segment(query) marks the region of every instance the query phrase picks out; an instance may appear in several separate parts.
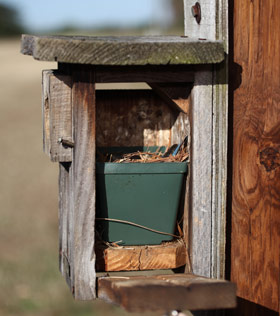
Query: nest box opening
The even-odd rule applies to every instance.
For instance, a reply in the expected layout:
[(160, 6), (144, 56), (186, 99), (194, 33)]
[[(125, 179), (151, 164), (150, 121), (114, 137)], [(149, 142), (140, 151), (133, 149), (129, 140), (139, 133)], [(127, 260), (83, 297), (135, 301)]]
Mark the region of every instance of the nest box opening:
[[(187, 260), (186, 242), (184, 234), (185, 198), (187, 174), (187, 154), (181, 161), (177, 159), (170, 153), (164, 154), (169, 148), (174, 152), (177, 147), (184, 150), (185, 154), (189, 152), (189, 146), (187, 142), (181, 142), (190, 136), (190, 127), (188, 113), (178, 106), (189, 109), (190, 84), (172, 84), (121, 83), (113, 84), (96, 85), (96, 162), (96, 233), (95, 237), (96, 265), (97, 271), (114, 271), (177, 268), (186, 264)], [(117, 162), (111, 161), (117, 152), (122, 154), (135, 153), (136, 161), (129, 161), (121, 159)], [(142, 259), (140, 253), (144, 254), (143, 248), (149, 249), (148, 260)], [(147, 153), (152, 154), (154, 160), (150, 163), (147, 157)], [(109, 157), (106, 162), (102, 161), (105, 153)], [(161, 259), (155, 258), (161, 250)], [(165, 159), (154, 161), (166, 154)], [(184, 93), (180, 93), (184, 87)]]

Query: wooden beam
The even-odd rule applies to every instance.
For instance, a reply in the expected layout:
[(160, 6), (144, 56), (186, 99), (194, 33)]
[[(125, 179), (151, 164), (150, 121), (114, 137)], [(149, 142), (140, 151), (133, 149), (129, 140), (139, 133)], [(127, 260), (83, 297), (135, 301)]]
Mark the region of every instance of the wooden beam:
[(47, 70), (43, 72), (42, 90), (43, 94), (42, 99), (43, 121), (43, 144), (44, 152), (55, 162), (68, 162), (72, 161), (72, 147), (64, 145), (63, 140), (72, 142), (72, 109), (71, 90), (72, 82), (70, 76), (59, 74), (57, 71)]
[(211, 259), (212, 244), (211, 243), (212, 229), (211, 225), (212, 215), (212, 188), (212, 112), (212, 72), (208, 72), (200, 73), (197, 77), (191, 94), (192, 104), (190, 117), (192, 141), (191, 142), (191, 194), (191, 225), (190, 248), (193, 272), (198, 275), (211, 277), (211, 268), (212, 264)]
[(220, 63), (224, 58), (224, 50), (222, 42), (213, 40), (203, 40), (195, 38), (189, 38), (177, 36), (161, 36), (139, 37), (128, 36), (118, 37), (55, 36), (40, 36), (22, 35), (22, 42), (21, 53), (28, 55), (32, 55), (36, 60), (53, 61), (57, 61), (63, 63), (71, 63), (101, 65), (117, 65), (121, 66), (132, 65), (168, 65), (199, 64)]
[(59, 166), (59, 268), (61, 273), (64, 277), (69, 287), (71, 287), (70, 259), (71, 249), (70, 244), (71, 246), (70, 225), (69, 227), (70, 219), (70, 208), (71, 202), (70, 181), (70, 177), (69, 172), (71, 163), (60, 163)]
[(125, 246), (112, 247), (96, 246), (96, 269), (98, 272), (105, 271), (129, 271), (163, 269), (172, 269), (180, 267), (188, 263), (188, 256), (185, 245), (183, 241), (173, 241), (175, 242), (166, 243), (161, 245), (139, 246)]
[[(238, 293), (240, 297), (278, 312), (280, 311), (280, 186), (280, 92), (279, 88), (280, 68), (280, 51), (279, 47), (280, 27), (280, 4), (278, 0), (250, 2), (239, 0), (233, 1), (234, 52), (232, 63), (232, 93), (233, 100), (232, 109), (233, 139), (232, 204), (231, 266), (231, 279), (237, 283)], [(256, 315), (252, 309), (247, 315)], [(264, 311), (262, 315), (269, 315)], [(246, 41), (241, 40), (246, 37)]]
[[(192, 91), (191, 119), (192, 131), (191, 169), (190, 188), (191, 192), (190, 231), (191, 248), (190, 252), (194, 273), (210, 277), (224, 278), (225, 268), (225, 237), (227, 161), (227, 143), (228, 97), (227, 74), (227, 59), (223, 64), (218, 66), (212, 66), (196, 72), (194, 84)], [(217, 39), (222, 40), (227, 55), (228, 51), (228, 16), (227, 12), (228, 0), (203, 0), (199, 1), (201, 9), (201, 20), (199, 25), (192, 14), (192, 7), (195, 3), (191, 0), (184, 0), (185, 10), (185, 35), (191, 37)]]
[(70, 168), (70, 183), (71, 201), (69, 221), (69, 230), (71, 241), (70, 245), (71, 251), (69, 257), (71, 281), (71, 285), (74, 297), (80, 300), (89, 300), (94, 299), (96, 294), (95, 289), (95, 254), (94, 250), (95, 218), (95, 87), (92, 72), (79, 71), (75, 71), (72, 76), (73, 84), (72, 93), (73, 115), (73, 138), (75, 145), (73, 152), (73, 162)]
[(162, 275), (147, 277), (143, 276), (125, 277), (102, 277), (98, 279), (98, 297), (104, 300), (121, 306), (130, 312), (142, 312), (149, 311), (166, 312), (174, 310), (203, 310), (225, 308), (232, 308), (236, 306), (235, 288), (235, 284), (225, 281), (209, 279), (188, 274), (176, 274), (172, 275)]

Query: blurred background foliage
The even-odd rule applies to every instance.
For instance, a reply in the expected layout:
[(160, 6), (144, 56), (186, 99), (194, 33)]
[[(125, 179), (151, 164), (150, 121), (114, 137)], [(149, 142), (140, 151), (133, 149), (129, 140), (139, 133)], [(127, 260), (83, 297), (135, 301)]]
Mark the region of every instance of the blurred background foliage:
[(21, 23), (20, 21), (19, 12), (14, 8), (13, 7), (2, 4), (0, 4), (0, 37), (6, 37), (18, 35), (24, 32), (24, 28)]

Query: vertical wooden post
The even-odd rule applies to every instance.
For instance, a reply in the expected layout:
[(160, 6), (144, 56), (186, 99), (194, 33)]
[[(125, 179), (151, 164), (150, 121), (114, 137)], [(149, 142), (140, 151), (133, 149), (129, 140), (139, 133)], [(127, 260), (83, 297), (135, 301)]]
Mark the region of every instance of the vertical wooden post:
[(75, 68), (72, 75), (73, 82), (72, 93), (73, 117), (73, 136), (74, 144), (73, 161), (69, 171), (70, 175), (71, 196), (70, 217), (71, 248), (72, 252), (70, 255), (71, 277), (71, 285), (74, 297), (80, 300), (90, 300), (96, 297), (95, 288), (96, 279), (95, 270), (94, 233), (95, 217), (95, 88), (92, 71), (81, 70)]
[[(194, 273), (202, 276), (224, 278), (225, 230), (226, 183), (227, 143), (227, 72), (226, 62), (222, 65), (214, 66), (205, 71), (196, 71), (194, 87), (192, 93), (192, 108), (191, 112), (192, 136), (192, 149), (191, 182), (192, 197), (191, 204), (191, 228), (190, 232), (191, 248), (191, 257)], [(201, 20), (198, 24), (191, 11), (196, 1), (190, 0), (184, 0), (185, 9), (185, 35), (194, 38), (199, 38), (213, 40), (219, 39), (224, 41), (226, 53), (227, 51), (227, 0), (200, 0), (201, 14)]]
[(259, 0), (251, 1), (233, 0), (233, 46), (234, 52), (232, 56), (234, 69), (232, 81), (233, 90), (233, 147), (232, 202), (231, 280), (237, 283), (237, 295), (241, 297), (243, 303), (240, 307), (239, 314), (245, 315), (272, 315), (272, 311), (265, 311), (247, 302), (253, 302), (275, 311), (274, 315), (280, 311), (280, 170), (280, 42), (280, 0), (263, 1)]

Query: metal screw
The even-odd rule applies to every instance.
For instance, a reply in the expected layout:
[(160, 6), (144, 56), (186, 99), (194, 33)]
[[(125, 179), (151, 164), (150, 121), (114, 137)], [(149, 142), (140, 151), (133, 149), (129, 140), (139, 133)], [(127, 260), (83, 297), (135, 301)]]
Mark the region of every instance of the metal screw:
[(196, 2), (194, 6), (191, 7), (191, 9), (193, 17), (195, 17), (197, 23), (199, 24), (201, 20), (201, 8), (199, 2)]

